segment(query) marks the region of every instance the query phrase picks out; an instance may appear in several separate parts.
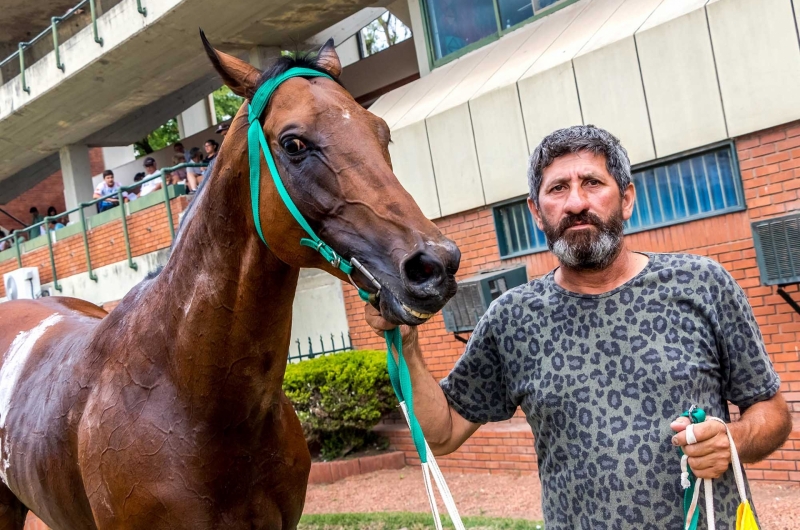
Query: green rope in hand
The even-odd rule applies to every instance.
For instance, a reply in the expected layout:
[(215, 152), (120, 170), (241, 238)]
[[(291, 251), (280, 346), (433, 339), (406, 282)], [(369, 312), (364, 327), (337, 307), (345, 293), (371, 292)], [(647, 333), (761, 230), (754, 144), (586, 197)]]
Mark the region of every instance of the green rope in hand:
[[(683, 508), (684, 512), (684, 522), (686, 520), (692, 501), (696, 484), (696, 478), (687, 463), (688, 479), (690, 486), (684, 490)], [(693, 424), (701, 423), (706, 420), (706, 415), (705, 411), (699, 408), (693, 407), (688, 410), (683, 412), (680, 416), (689, 418)], [(690, 530), (696, 530), (699, 518), (699, 509), (694, 512), (691, 520), (687, 528)], [(679, 448), (680, 456), (684, 457), (684, 452)]]
[[(396, 396), (400, 403), (405, 403), (413, 443), (422, 463), (427, 463), (427, 447), (423, 433), (414, 412), (413, 392), (410, 374), (402, 352), (402, 337), (399, 327), (384, 332), (387, 348), (387, 364), (390, 380)], [(369, 293), (359, 288), (359, 296), (365, 301), (369, 301)], [(393, 348), (397, 351), (398, 361), (394, 361)]]

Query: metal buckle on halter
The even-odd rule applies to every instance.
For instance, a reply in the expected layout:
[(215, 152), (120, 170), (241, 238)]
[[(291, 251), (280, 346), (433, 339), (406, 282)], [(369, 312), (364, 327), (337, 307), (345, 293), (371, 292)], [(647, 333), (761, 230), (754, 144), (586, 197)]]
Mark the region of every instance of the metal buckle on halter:
[(335, 258), (329, 262), (334, 267), (338, 269), (341, 262), (341, 257), (334, 253)]

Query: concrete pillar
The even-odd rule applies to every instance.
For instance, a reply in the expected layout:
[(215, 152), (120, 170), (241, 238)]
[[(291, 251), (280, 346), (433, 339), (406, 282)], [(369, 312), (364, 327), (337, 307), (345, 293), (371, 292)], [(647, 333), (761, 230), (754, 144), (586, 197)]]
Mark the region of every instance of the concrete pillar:
[[(92, 177), (88, 147), (84, 145), (70, 145), (63, 147), (59, 151), (66, 207), (70, 210), (76, 207), (82, 202), (87, 202), (92, 199), (93, 192)], [(77, 212), (70, 215), (70, 222), (79, 222), (80, 218)], [(96, 211), (89, 207), (85, 212), (89, 215)]]
[(111, 170), (129, 163), (136, 159), (133, 145), (123, 146), (104, 147), (102, 148), (104, 164), (106, 168)]
[(248, 50), (248, 62), (260, 70), (264, 70), (274, 62), (274, 60), (280, 56), (281, 51), (280, 47), (256, 46)]
[(213, 125), (209, 111), (207, 98), (204, 98), (199, 101), (181, 113), (178, 117), (178, 122), (179, 134), (181, 138), (186, 138), (206, 129)]
[(412, 24), (406, 24), (411, 29), (414, 40), (415, 48), (419, 70), (419, 75), (423, 77), (429, 74), (431, 70), (426, 46), (427, 38), (425, 34), (425, 29), (423, 21), (423, 17), (419, 1), (415, 0), (407, 0), (408, 10), (408, 16)]

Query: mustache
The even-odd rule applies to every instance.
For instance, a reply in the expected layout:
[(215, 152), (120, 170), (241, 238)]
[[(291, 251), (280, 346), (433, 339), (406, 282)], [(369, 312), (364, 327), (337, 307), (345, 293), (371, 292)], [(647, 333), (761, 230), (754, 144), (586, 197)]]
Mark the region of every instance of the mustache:
[(560, 221), (557, 230), (557, 237), (560, 237), (567, 229), (580, 224), (585, 224), (592, 225), (601, 229), (605, 224), (600, 217), (586, 210), (576, 214), (569, 214)]

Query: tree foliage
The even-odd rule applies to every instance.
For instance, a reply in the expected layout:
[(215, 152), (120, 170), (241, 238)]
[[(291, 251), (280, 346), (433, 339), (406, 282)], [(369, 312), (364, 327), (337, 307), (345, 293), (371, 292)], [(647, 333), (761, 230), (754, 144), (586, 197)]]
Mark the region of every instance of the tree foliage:
[(234, 116), (245, 99), (236, 95), (226, 86), (224, 85), (213, 92), (213, 98), (217, 122), (229, 120)]
[(362, 52), (364, 56), (369, 56), (385, 49), (404, 40), (408, 39), (411, 35), (410, 29), (406, 26), (390, 12), (386, 11), (383, 15), (364, 27), (361, 31), (361, 39), (363, 47)]
[(180, 138), (177, 121), (175, 118), (170, 118), (166, 123), (155, 130), (141, 140), (134, 143), (134, 147), (137, 158), (162, 149), (178, 141)]

